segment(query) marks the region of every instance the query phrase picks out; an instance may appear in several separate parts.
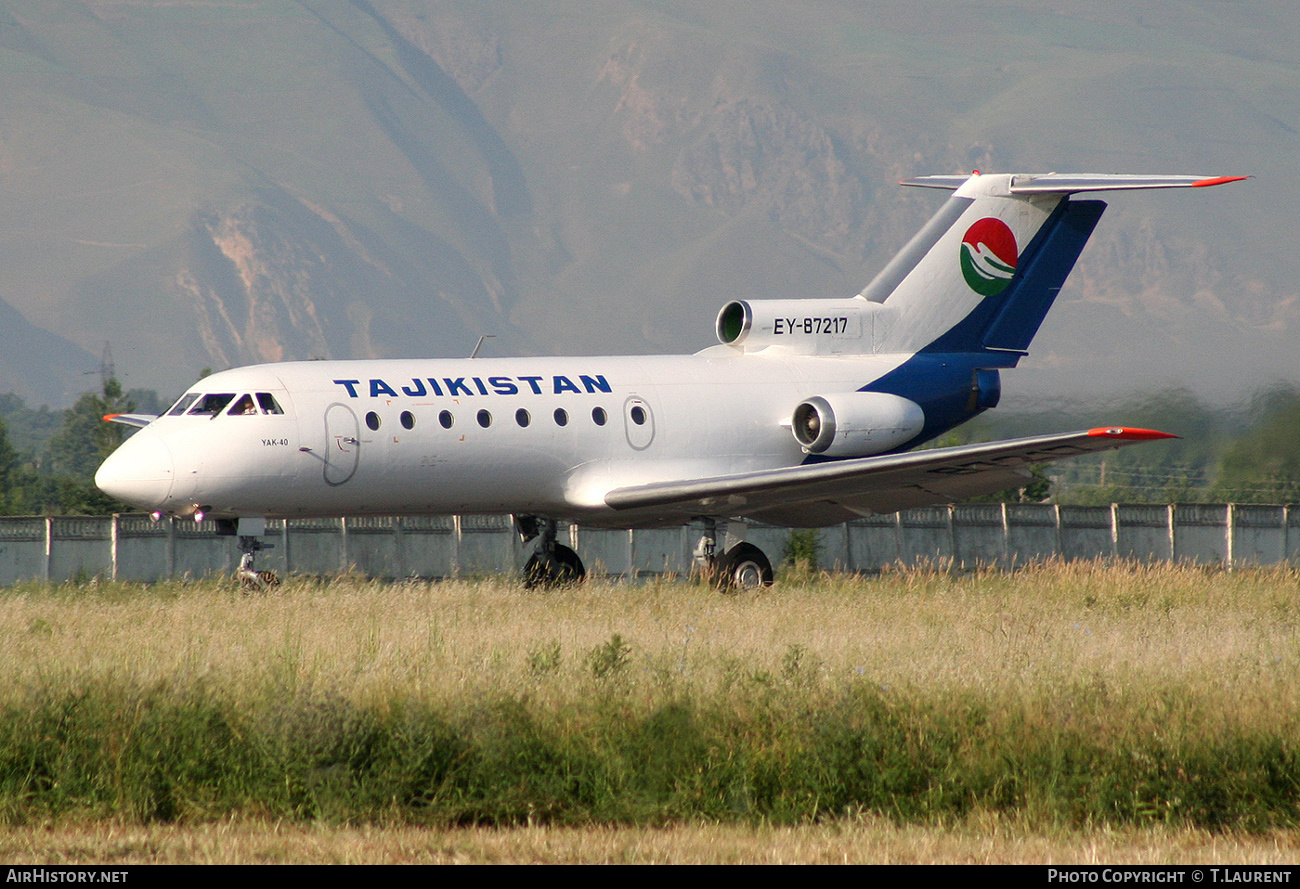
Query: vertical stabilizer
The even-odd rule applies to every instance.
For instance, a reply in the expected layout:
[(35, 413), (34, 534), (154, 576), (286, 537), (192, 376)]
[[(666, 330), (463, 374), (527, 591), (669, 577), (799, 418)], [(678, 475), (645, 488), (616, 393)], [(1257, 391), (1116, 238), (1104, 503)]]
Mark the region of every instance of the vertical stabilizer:
[(1213, 186), (1245, 177), (1022, 174), (974, 175), (967, 177), (936, 176), (911, 180), (902, 184), (953, 190), (955, 194), (859, 296), (886, 305), (892, 324), (876, 351), (893, 352), (988, 352), (1003, 355), (998, 364), (1014, 364), (1016, 356), (1024, 354), (1101, 217), (1105, 202), (1070, 198), (1078, 192)]
[[(881, 351), (910, 352), (939, 348), (945, 351), (983, 351), (985, 329), (1014, 305), (1016, 295), (1026, 292), (1028, 264), (1021, 261), (1042, 252), (1041, 232), (1054, 229), (1069, 201), (1064, 194), (1012, 195), (1012, 175), (975, 175), (966, 180), (918, 236), (862, 294), (868, 299), (881, 299), (880, 290), (890, 287), (883, 303), (894, 312), (895, 321)], [(1038, 314), (1040, 322), (1046, 305)]]

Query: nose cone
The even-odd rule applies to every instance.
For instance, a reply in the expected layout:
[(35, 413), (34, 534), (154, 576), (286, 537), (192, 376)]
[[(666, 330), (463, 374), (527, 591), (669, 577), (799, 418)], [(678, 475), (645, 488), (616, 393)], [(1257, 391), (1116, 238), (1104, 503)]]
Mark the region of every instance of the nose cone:
[(174, 465), (170, 450), (158, 436), (141, 431), (125, 442), (104, 461), (95, 475), (95, 485), (105, 493), (128, 504), (148, 510), (163, 507), (170, 493), (174, 477)]

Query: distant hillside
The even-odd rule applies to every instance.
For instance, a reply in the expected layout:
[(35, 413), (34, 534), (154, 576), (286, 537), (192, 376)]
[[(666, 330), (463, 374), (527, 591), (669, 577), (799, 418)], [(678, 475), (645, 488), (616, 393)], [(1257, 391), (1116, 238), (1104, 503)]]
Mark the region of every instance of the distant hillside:
[(1222, 397), (1272, 377), (1300, 379), (1300, 288), (1293, 232), (1300, 150), (1300, 8), (1289, 0), (1229, 5), (1197, 0), (1169, 9), (1101, 0), (1077, 11), (1017, 0), (973, 13), (968, 4), (884, 2), (612, 2), (215, 2), (92, 2), (0, 3), (0, 300), (0, 385), (34, 401), (71, 401), (108, 340), (126, 384), (172, 393), (209, 367), (308, 357), (466, 355), (483, 332), (493, 353), (681, 351), (708, 345), (715, 311), (728, 298), (853, 295), (930, 214), (940, 198), (893, 187), (905, 175), (984, 169), (1255, 173), (1257, 180), (1209, 192), (1118, 196), (1020, 373), (1007, 375), (1007, 391), (1081, 395), (1175, 383)]

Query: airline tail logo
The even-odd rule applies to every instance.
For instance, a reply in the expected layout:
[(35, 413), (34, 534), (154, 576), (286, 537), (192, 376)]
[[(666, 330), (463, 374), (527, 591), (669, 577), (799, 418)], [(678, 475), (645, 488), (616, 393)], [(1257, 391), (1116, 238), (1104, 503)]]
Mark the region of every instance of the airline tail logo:
[(1018, 250), (1014, 234), (1004, 222), (997, 218), (987, 217), (974, 223), (965, 234), (961, 247), (961, 268), (965, 281), (976, 292), (984, 297), (996, 296), (1008, 286), (1014, 274), (1018, 260)]

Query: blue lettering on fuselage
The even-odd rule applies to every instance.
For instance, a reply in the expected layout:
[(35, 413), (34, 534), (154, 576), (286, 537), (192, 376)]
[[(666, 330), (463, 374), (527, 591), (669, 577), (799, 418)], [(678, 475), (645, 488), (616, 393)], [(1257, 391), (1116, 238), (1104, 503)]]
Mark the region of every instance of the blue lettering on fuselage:
[(395, 386), (382, 379), (372, 378), (366, 381), (351, 379), (332, 380), (336, 384), (344, 387), (350, 398), (359, 398), (366, 382), (370, 397), (399, 397), (399, 391), (403, 396), (422, 397), (427, 395), (446, 396), (513, 395), (522, 393), (543, 394), (583, 394), (612, 393), (612, 386), (604, 375), (579, 374), (577, 384), (567, 375), (554, 375), (550, 377), (550, 387), (545, 386), (546, 376), (494, 376), (487, 378), (486, 384), (479, 377), (462, 378), (410, 378), (410, 386), (403, 379)]
[(585, 389), (588, 394), (593, 394), (597, 392), (609, 393), (612, 391), (604, 376), (596, 376), (580, 375), (579, 378)]

